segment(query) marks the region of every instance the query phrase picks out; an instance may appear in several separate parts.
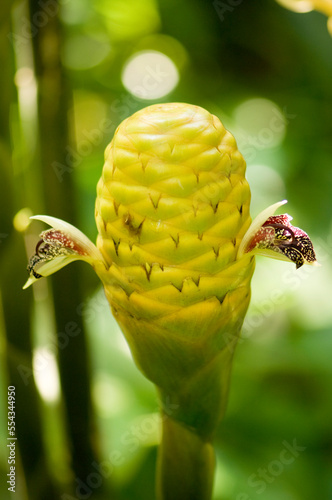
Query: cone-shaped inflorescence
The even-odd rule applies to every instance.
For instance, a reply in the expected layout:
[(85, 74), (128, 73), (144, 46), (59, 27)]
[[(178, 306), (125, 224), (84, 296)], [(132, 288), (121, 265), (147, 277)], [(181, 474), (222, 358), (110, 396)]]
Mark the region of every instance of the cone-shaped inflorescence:
[(136, 113), (121, 124), (107, 149), (102, 177), (98, 185), (96, 217), (99, 234), (97, 245), (109, 265), (107, 273), (102, 276), (107, 296), (115, 316), (126, 336), (136, 361), (144, 374), (160, 388), (164, 397), (179, 405), (173, 416), (206, 437), (212, 434), (224, 408), (226, 386), (223, 377), (225, 364), (229, 362), (249, 301), (250, 290), (249, 285), (253, 270), (253, 257), (236, 260), (239, 244), (250, 224), (249, 208), (250, 192), (245, 176), (245, 162), (238, 150), (234, 139), (217, 118), (200, 107), (177, 103), (152, 106)]

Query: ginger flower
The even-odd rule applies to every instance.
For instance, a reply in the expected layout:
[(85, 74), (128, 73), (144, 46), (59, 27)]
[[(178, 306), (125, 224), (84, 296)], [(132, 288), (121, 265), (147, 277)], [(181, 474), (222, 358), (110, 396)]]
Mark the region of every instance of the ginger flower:
[(301, 229), (290, 224), (292, 217), (287, 214), (273, 215), (278, 208), (286, 203), (286, 199), (267, 208), (256, 217), (245, 235), (240, 245), (237, 258), (241, 258), (246, 254), (258, 254), (267, 256), (275, 259), (295, 262), (297, 270), (304, 264), (318, 265), (312, 243), (308, 235)]
[[(25, 287), (75, 260), (82, 260), (91, 264), (102, 282), (113, 313), (127, 340), (137, 366), (157, 388), (160, 397), (163, 429), (158, 461), (157, 488), (158, 500), (211, 499), (214, 466), (213, 437), (225, 411), (234, 350), (250, 300), (250, 283), (255, 263), (255, 254), (263, 254), (295, 263), (297, 268), (306, 263), (311, 264), (317, 261), (308, 235), (290, 224), (290, 215), (272, 215), (284, 202), (277, 203), (265, 210), (251, 223), (250, 212), (250, 188), (245, 176), (245, 162), (232, 135), (226, 130), (218, 118), (200, 107), (182, 103), (151, 105), (121, 122), (105, 152), (105, 162), (98, 186), (95, 215), (98, 230), (97, 247), (73, 226), (52, 217), (34, 217), (51, 225), (52, 229), (43, 232), (28, 266), (30, 277)], [(172, 405), (172, 413), (165, 411), (170, 401)]]
[(91, 242), (89, 238), (74, 226), (60, 219), (53, 217), (41, 215), (42, 216), (32, 216), (31, 219), (44, 222), (52, 227), (39, 235), (41, 239), (37, 242), (35, 253), (30, 259), (28, 266), (28, 270), (30, 275), (23, 288), (25, 289), (41, 278), (49, 276), (68, 264), (76, 260), (83, 260), (90, 264), (96, 269), (107, 266), (102, 255), (96, 246)]

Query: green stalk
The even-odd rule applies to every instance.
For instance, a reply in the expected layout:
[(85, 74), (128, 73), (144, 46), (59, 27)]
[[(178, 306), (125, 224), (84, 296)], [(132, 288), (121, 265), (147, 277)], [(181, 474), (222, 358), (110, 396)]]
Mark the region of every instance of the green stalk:
[(185, 500), (209, 500), (212, 496), (212, 492), (215, 463), (213, 447), (213, 440), (214, 434), (226, 410), (232, 364), (233, 354), (239, 331), (234, 330), (234, 336), (229, 335), (228, 329), (226, 336), (230, 342), (208, 363), (192, 377), (180, 384), (174, 392), (160, 390), (160, 399), (162, 403), (162, 437), (159, 449), (157, 468), (157, 490), (158, 500)]
[(162, 413), (162, 439), (159, 449), (157, 468), (157, 496), (158, 500), (209, 500), (212, 494), (215, 460), (213, 447), (211, 442), (203, 439), (195, 432)]

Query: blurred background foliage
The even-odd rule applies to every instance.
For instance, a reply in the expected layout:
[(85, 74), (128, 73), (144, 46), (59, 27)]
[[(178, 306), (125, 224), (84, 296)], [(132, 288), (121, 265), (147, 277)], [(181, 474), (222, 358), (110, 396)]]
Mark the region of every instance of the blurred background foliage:
[[(235, 136), (248, 165), (247, 175), (252, 189), (252, 214), (285, 197), (295, 222), (312, 236), (322, 267), (296, 269), (290, 264), (258, 258), (252, 289), (252, 301), (235, 358), (228, 412), (216, 438), (217, 464), (214, 500), (293, 500), (332, 499), (332, 362), (332, 283), (332, 192), (331, 148), (332, 140), (332, 39), (327, 30), (326, 16), (317, 12), (302, 14), (289, 11), (272, 0), (245, 1), (105, 0), (3, 0), (0, 16), (1, 91), (0, 96), (0, 255), (1, 259), (0, 354), (0, 442), (0, 495), (2, 499), (31, 500), (73, 499), (118, 500), (154, 498), (154, 471), (159, 432), (156, 392), (134, 366), (127, 346), (109, 310), (100, 285), (89, 267), (76, 263), (25, 292), (20, 291), (26, 277), (27, 256), (32, 254), (42, 226), (28, 223), (29, 215), (42, 213), (66, 219), (95, 240), (94, 205), (96, 184), (102, 170), (103, 152), (119, 122), (142, 107), (158, 102), (181, 101), (199, 104), (218, 116)], [(16, 494), (8, 493), (6, 481), (8, 452), (6, 399), (7, 385), (16, 385), (17, 465)], [(293, 455), (282, 451), (293, 445)]]

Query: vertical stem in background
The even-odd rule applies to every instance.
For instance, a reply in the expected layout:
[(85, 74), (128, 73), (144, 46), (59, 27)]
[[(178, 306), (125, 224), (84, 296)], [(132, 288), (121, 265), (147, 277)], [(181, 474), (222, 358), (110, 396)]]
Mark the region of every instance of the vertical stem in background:
[[(55, 161), (66, 164), (66, 148), (69, 144), (68, 123), (68, 110), (71, 103), (70, 93), (60, 60), (61, 36), (58, 15), (58, 4), (54, 0), (51, 11), (46, 9), (42, 14), (49, 19), (38, 30), (33, 38), (33, 45), (38, 87), (38, 101), (40, 146), (46, 213), (76, 223), (74, 184), (70, 174), (60, 182), (52, 165)], [(95, 440), (90, 389), (90, 378), (87, 347), (82, 318), (77, 311), (79, 306), (83, 301), (80, 269), (74, 265), (61, 274), (52, 277), (52, 286), (54, 294), (54, 304), (57, 329), (59, 336), (59, 363), (61, 383), (67, 416), (67, 427), (71, 446), (73, 473), (83, 481), (91, 472), (92, 463), (96, 458), (94, 447)], [(43, 5), (39, 0), (29, 0), (31, 21), (40, 17)], [(63, 344), (63, 334), (67, 337), (67, 342)]]
[[(21, 288), (22, 272), (26, 266), (26, 257), (22, 236), (14, 230), (13, 219), (16, 212), (21, 208), (25, 200), (19, 197), (23, 176), (14, 174), (11, 161), (10, 108), (13, 98), (14, 64), (13, 50), (8, 36), (11, 32), (10, 15), (12, 4), (9, 0), (1, 4), (0, 25), (0, 54), (1, 66), (0, 93), (0, 181), (1, 188), (0, 205), (0, 286), (6, 339), (0, 345), (5, 347), (4, 352), (0, 352), (1, 362), (3, 353), (6, 358), (8, 377), (5, 389), (7, 394), (7, 385), (13, 385), (16, 389), (15, 417), (17, 442), (16, 457), (16, 493), (19, 499), (25, 497), (25, 489), (29, 500), (55, 500), (59, 496), (55, 491), (49, 471), (43, 441), (39, 399), (32, 374), (32, 360), (31, 327), (30, 323), (32, 296), (30, 291), (26, 294)], [(7, 491), (7, 479), (2, 478)]]

